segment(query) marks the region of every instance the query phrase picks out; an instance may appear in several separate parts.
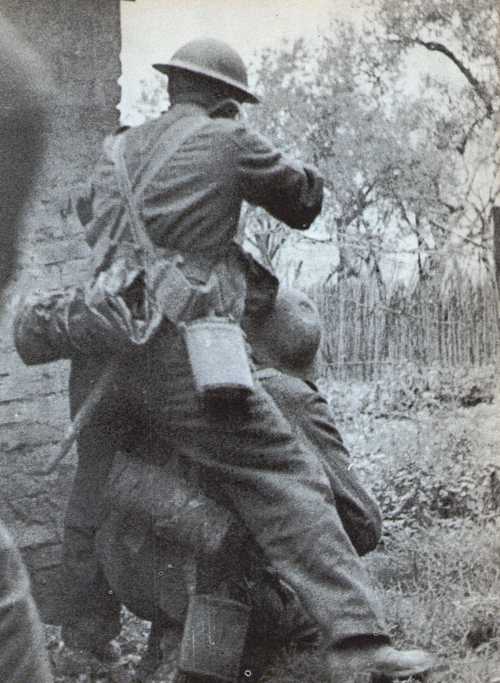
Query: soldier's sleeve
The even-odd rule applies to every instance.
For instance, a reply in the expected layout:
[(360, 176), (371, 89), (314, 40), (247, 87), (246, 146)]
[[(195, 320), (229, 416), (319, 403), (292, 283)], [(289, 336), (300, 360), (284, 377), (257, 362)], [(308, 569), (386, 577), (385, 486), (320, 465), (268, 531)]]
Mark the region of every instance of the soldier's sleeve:
[[(109, 182), (114, 183), (114, 167), (110, 159), (113, 142), (114, 137), (123, 133), (129, 130), (129, 126), (122, 126), (115, 131), (113, 135), (108, 135), (104, 140), (100, 156), (92, 175), (85, 185), (80, 186), (75, 197), (75, 202), (76, 212), (81, 224), (87, 230), (87, 236), (90, 246), (94, 245), (97, 238), (93, 236), (93, 232), (99, 232), (100, 229), (90, 224), (95, 218), (96, 183)], [(104, 221), (108, 218), (105, 216)]]
[(45, 639), (39, 616), (32, 597), (28, 575), (18, 550), (9, 534), (0, 522), (0, 670), (2, 683), (19, 683), (24, 682), (51, 683), (53, 680), (45, 647)]
[(243, 198), (250, 203), (264, 208), (277, 219), (284, 222), (292, 228), (300, 230), (306, 230), (321, 211), (323, 195), (323, 180), (316, 169), (307, 165), (302, 165), (283, 154), (262, 136), (249, 130), (244, 126), (238, 126), (233, 133), (232, 138), (238, 152), (237, 165), (238, 181)]
[(22, 299), (16, 310), (14, 318), (14, 341), (17, 352), (26, 365), (42, 364), (65, 359), (73, 359), (78, 356), (107, 356), (121, 344), (120, 349), (129, 350), (128, 339), (119, 326), (114, 324), (113, 312), (108, 308), (104, 314), (100, 308), (99, 293), (96, 302), (92, 300), (92, 287), (81, 287), (70, 287), (63, 290), (37, 291)]
[(14, 320), (14, 339), (17, 352), (25, 364), (30, 365), (46, 363), (69, 358), (75, 353), (75, 347), (71, 340), (68, 329), (68, 318), (71, 305), (77, 293), (77, 288), (67, 288), (69, 289), (46, 292), (37, 292), (26, 297), (22, 300), (17, 308)]
[(326, 400), (317, 390), (310, 393), (303, 405), (308, 425), (306, 429), (310, 438), (318, 446), (332, 489), (336, 506), (345, 528), (356, 550), (360, 556), (374, 550), (380, 540), (382, 532), (382, 517), (378, 503), (370, 491), (361, 481), (351, 463), (349, 454), (335, 425), (332, 413)]
[(349, 452), (345, 447), (341, 436), (335, 425), (334, 419), (328, 403), (318, 390), (313, 390), (308, 392), (306, 399), (306, 413), (308, 417), (308, 424), (311, 439), (320, 447), (322, 451), (334, 452), (338, 458), (339, 454), (342, 462), (349, 465)]

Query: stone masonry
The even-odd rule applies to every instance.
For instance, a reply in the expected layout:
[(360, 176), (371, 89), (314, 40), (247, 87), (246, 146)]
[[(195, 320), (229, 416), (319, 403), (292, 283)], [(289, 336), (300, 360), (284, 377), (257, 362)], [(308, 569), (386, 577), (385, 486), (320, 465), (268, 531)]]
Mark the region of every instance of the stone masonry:
[(51, 68), (55, 84), (51, 103), (48, 151), (23, 222), (19, 248), (19, 269), (16, 280), (6, 293), (1, 308), (0, 351), (2, 355), (0, 375), (0, 516), (13, 532), (31, 570), (35, 592), (45, 618), (50, 620), (51, 616), (47, 610), (51, 590), (56, 587), (64, 510), (74, 470), (75, 454), (71, 454), (53, 475), (45, 476), (38, 472), (57, 451), (60, 440), (68, 423), (67, 379), (68, 363), (62, 362), (31, 368), (24, 367), (15, 352), (12, 339), (12, 311), (19, 296), (28, 291), (75, 284), (85, 276), (87, 251), (73, 211), (72, 195), (76, 187), (85, 180), (98, 155), (103, 136), (118, 126), (120, 60), (120, 0), (0, 0), (0, 9), (28, 39)]

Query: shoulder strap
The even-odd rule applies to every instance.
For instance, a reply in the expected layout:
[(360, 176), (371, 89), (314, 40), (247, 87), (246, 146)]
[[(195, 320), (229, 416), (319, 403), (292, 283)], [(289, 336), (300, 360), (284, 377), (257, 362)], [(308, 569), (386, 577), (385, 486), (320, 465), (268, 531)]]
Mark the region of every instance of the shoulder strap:
[[(114, 139), (111, 155), (120, 192), (124, 201), (129, 217), (133, 241), (148, 254), (154, 253), (154, 246), (146, 231), (143, 221), (134, 198), (133, 190), (125, 161), (123, 150), (126, 135), (119, 135)], [(162, 136), (163, 144), (167, 151), (163, 158), (163, 163), (167, 163), (175, 154), (186, 140), (209, 123), (205, 116), (194, 116), (186, 126), (186, 118), (179, 119), (170, 125)], [(115, 237), (116, 242), (121, 239), (125, 226), (124, 223)]]

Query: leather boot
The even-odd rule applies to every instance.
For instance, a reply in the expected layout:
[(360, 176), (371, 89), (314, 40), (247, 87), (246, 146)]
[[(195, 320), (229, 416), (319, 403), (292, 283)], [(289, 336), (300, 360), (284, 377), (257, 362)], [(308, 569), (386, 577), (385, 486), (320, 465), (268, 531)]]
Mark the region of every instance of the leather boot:
[(399, 650), (387, 644), (378, 644), (374, 645), (362, 645), (350, 647), (333, 649), (328, 653), (327, 658), (332, 676), (332, 683), (352, 683), (357, 675), (367, 674), (394, 679), (402, 679), (431, 671), (436, 665), (436, 660), (431, 654), (423, 650)]

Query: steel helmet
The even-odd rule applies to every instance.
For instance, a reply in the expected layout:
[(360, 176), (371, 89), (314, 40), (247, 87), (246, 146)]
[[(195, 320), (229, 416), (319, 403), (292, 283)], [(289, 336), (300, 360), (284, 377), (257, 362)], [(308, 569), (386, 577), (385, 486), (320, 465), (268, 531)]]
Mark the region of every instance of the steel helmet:
[(171, 69), (181, 69), (214, 79), (232, 87), (236, 90), (243, 101), (258, 103), (259, 99), (249, 90), (246, 66), (240, 56), (232, 47), (221, 41), (213, 39), (205, 38), (190, 41), (176, 51), (167, 63), (159, 63), (153, 64), (154, 68), (164, 74), (168, 74)]
[(313, 300), (298, 289), (280, 287), (274, 306), (268, 314), (263, 317), (250, 314), (244, 319), (243, 328), (250, 344), (256, 355), (280, 370), (305, 380), (312, 381), (315, 369), (314, 364), (320, 345), (322, 332), (319, 312)]

